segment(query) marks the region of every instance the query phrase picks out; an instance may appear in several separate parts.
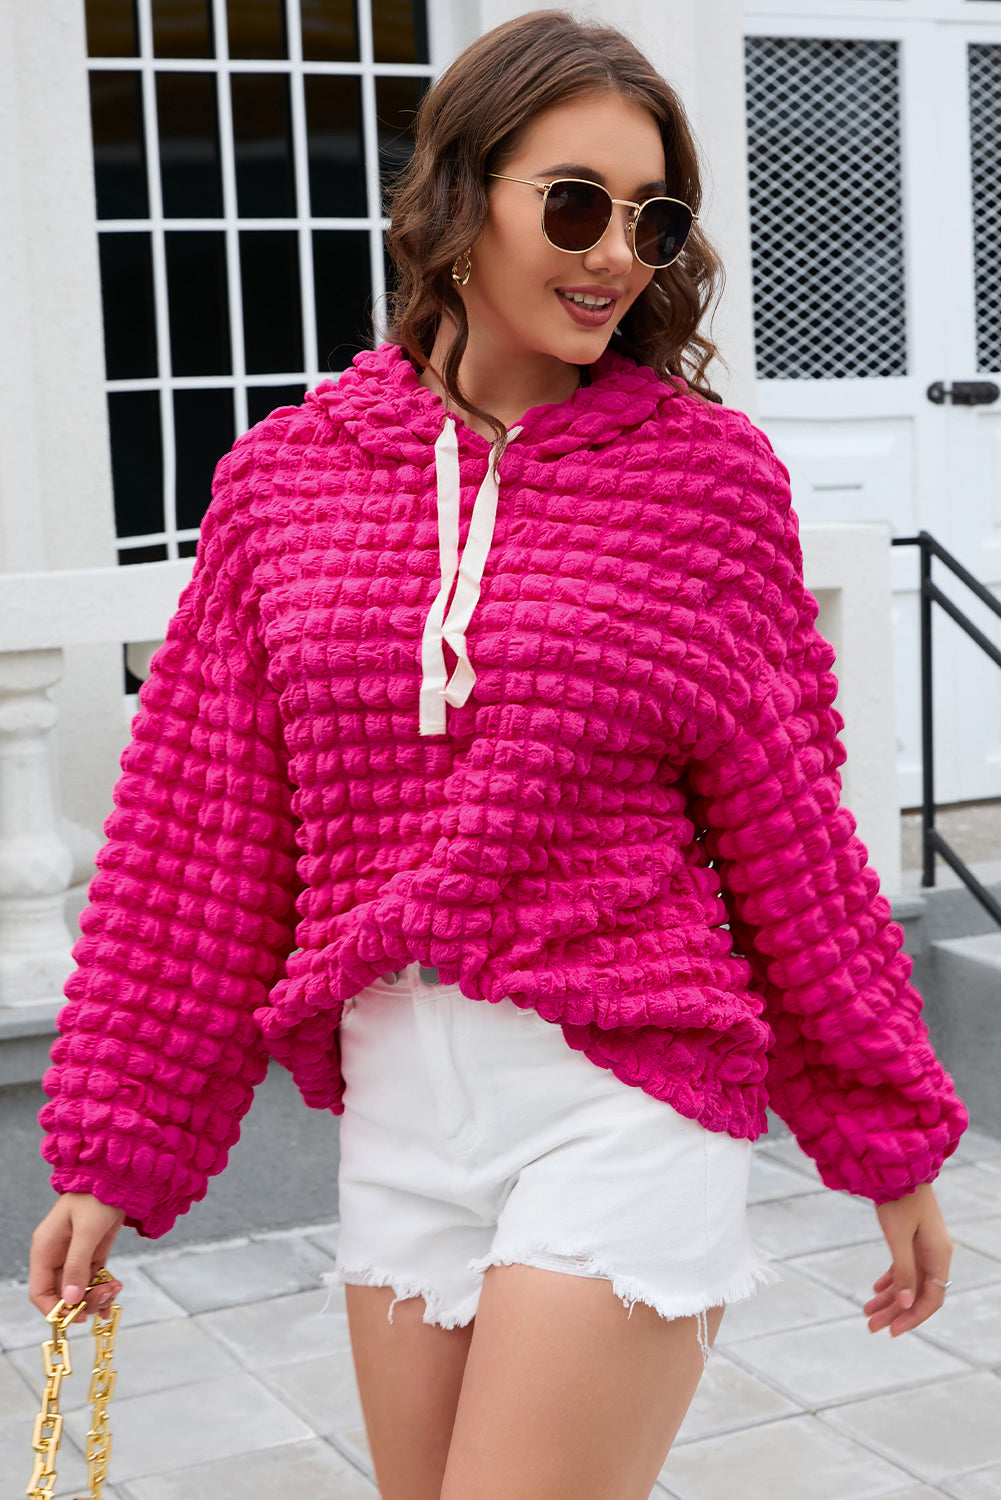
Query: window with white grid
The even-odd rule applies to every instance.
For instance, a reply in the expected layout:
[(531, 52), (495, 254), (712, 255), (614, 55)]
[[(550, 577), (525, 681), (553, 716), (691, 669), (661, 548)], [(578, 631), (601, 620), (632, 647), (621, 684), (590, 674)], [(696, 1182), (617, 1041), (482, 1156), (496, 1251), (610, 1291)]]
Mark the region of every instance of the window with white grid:
[(279, 405), (296, 402), (323, 375), (342, 370), (371, 339), (372, 316), (383, 311), (388, 269), (384, 251), (382, 187), (409, 156), (413, 115), (431, 75), (426, 0), (85, 0), (115, 506), (121, 563), (144, 562), (192, 554), (214, 466), (238, 434)]
[(897, 376), (907, 374), (898, 48), (896, 42), (811, 38), (755, 37), (746, 39), (747, 107), (755, 343), (758, 376), (769, 380)]
[(969, 47), (969, 85), (971, 142), (978, 372), (1001, 372), (1001, 159), (997, 145), (1001, 139), (1001, 44), (980, 44)]

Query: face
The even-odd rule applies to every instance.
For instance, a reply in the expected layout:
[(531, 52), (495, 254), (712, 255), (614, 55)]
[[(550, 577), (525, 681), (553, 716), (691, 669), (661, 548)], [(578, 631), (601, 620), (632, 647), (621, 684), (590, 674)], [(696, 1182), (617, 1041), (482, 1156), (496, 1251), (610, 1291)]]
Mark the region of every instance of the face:
[[(599, 244), (584, 253), (556, 249), (545, 237), (541, 224), (542, 195), (535, 188), (516, 182), (488, 179), (489, 212), (484, 228), (472, 248), (472, 275), (463, 290), (472, 339), (488, 341), (494, 353), (522, 359), (533, 354), (579, 365), (593, 363), (605, 349), (617, 324), (653, 278), (654, 270), (635, 259), (627, 229), (629, 210), (618, 204)], [(613, 95), (586, 96), (555, 105), (536, 117), (515, 154), (500, 165), (506, 176), (549, 182), (560, 176), (596, 180), (615, 198), (638, 202), (665, 193), (665, 157), (658, 123), (642, 106)], [(613, 298), (604, 321), (581, 322), (567, 293)]]

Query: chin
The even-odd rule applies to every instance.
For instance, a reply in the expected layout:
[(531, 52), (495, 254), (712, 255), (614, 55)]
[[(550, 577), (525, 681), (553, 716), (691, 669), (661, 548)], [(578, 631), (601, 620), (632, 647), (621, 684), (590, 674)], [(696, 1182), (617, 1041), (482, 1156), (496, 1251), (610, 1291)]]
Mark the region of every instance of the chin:
[(568, 338), (566, 333), (553, 342), (549, 351), (565, 363), (576, 365), (583, 365), (595, 362), (607, 348), (611, 338), (611, 329), (602, 328), (583, 332), (575, 337), (572, 333)]
[(567, 363), (578, 365), (589, 365), (595, 363), (605, 352), (611, 341), (611, 334), (605, 335), (605, 331), (601, 329), (601, 337), (592, 337), (581, 340), (575, 345), (572, 351), (562, 356)]

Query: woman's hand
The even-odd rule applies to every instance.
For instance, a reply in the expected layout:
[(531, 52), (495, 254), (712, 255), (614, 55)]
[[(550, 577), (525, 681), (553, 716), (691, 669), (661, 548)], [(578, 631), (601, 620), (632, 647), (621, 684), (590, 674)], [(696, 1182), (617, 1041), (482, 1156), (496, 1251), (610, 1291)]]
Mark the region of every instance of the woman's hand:
[(874, 1283), (875, 1296), (864, 1305), (870, 1331), (874, 1333), (888, 1326), (893, 1337), (915, 1328), (941, 1307), (945, 1295), (944, 1288), (936, 1283), (948, 1281), (953, 1246), (945, 1226), (934, 1191), (930, 1184), (923, 1184), (901, 1199), (878, 1206), (877, 1215), (892, 1258), (892, 1267)]
[[(97, 1270), (103, 1267), (113, 1241), (126, 1216), (123, 1210), (107, 1206), (91, 1195), (67, 1193), (61, 1195), (47, 1216), (39, 1225), (32, 1238), (29, 1275), (29, 1298), (45, 1316), (61, 1298), (71, 1305), (82, 1300), (86, 1288)], [(89, 1315), (106, 1307), (121, 1290), (121, 1282), (103, 1283), (88, 1295), (86, 1308), (76, 1321), (85, 1321)]]

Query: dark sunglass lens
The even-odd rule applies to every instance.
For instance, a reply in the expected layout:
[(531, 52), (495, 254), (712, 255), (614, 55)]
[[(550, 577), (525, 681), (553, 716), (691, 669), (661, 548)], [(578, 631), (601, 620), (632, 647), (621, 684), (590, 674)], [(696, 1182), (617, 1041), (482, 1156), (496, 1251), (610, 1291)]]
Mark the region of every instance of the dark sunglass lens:
[(635, 232), (635, 243), (637, 258), (648, 266), (662, 266), (669, 263), (680, 254), (692, 226), (693, 218), (691, 210), (683, 204), (666, 199), (656, 199), (645, 205), (637, 220)]
[(597, 243), (610, 222), (612, 205), (608, 193), (598, 185), (575, 181), (557, 181), (552, 186), (546, 198), (544, 221), (545, 232), (552, 243), (561, 249), (578, 252), (587, 250)]

